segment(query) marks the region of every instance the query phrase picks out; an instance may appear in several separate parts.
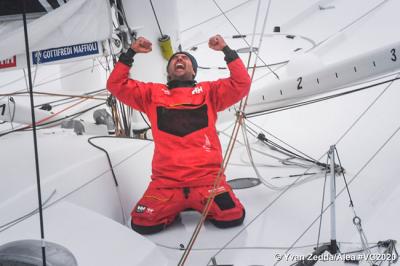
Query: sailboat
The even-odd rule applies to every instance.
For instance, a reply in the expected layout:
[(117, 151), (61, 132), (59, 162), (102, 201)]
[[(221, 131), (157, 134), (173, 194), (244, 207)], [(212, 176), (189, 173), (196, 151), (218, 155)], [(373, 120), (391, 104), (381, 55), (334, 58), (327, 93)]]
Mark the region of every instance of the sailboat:
[[(220, 0), (204, 1), (185, 0), (175, 1), (111, 1), (85, 0), (39, 1), (4, 1), (0, 6), (0, 148), (1, 183), (0, 196), (0, 265), (57, 265), (344, 265), (392, 265), (398, 261), (399, 217), (398, 153), (400, 149), (398, 115), (400, 44), (397, 34), (399, 2), (394, 0), (379, 0), (224, 1)], [(252, 77), (252, 85), (245, 108), (237, 104), (219, 115), (218, 127), (221, 144), (230, 155), (226, 169), (228, 180), (247, 210), (243, 226), (222, 230), (205, 221), (197, 232), (201, 214), (191, 211), (181, 213), (180, 220), (158, 234), (142, 236), (130, 229), (130, 211), (141, 196), (150, 180), (153, 145), (146, 117), (113, 100), (105, 90), (106, 80), (118, 55), (128, 47), (133, 38), (142, 35), (156, 43), (169, 39), (174, 51), (181, 49), (192, 53), (199, 62), (198, 80), (210, 80), (229, 75), (221, 55), (207, 48), (208, 37), (220, 33), (247, 65)], [(160, 48), (150, 54), (136, 56), (130, 77), (145, 81), (166, 82), (165, 61)], [(32, 106), (37, 120), (32, 122)]]

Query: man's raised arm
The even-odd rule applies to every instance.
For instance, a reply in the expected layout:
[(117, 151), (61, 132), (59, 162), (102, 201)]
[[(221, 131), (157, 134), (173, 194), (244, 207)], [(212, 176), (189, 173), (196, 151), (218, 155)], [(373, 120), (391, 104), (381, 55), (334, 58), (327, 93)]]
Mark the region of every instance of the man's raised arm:
[(242, 61), (234, 50), (230, 49), (225, 42), (221, 35), (217, 35), (209, 38), (209, 47), (214, 50), (224, 52), (225, 56), (225, 60), (228, 66), (230, 73), (230, 78), (220, 79), (216, 81), (210, 82), (210, 86), (212, 91), (213, 98), (216, 105), (217, 111), (221, 111), (236, 103), (241, 99), (248, 94), (250, 87), (251, 81), (247, 71)]
[(129, 71), (133, 61), (133, 56), (137, 53), (147, 53), (152, 51), (152, 43), (143, 37), (139, 37), (131, 46), (126, 53), (121, 54), (119, 60), (108, 79), (107, 84), (107, 88), (117, 99), (133, 108), (143, 112), (146, 112), (146, 103), (150, 101), (150, 86), (146, 83), (135, 80), (129, 79)]

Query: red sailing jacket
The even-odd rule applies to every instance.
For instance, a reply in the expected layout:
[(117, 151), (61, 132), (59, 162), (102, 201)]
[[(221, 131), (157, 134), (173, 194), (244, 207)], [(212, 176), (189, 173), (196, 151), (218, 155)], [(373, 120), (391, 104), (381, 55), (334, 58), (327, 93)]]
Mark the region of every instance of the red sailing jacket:
[(130, 67), (121, 62), (117, 63), (108, 80), (107, 85), (108, 90), (119, 100), (129, 106), (142, 112), (146, 113), (151, 123), (155, 147), (152, 165), (152, 184), (161, 187), (180, 187), (212, 184), (218, 174), (222, 161), (222, 150), (215, 126), (218, 112), (223, 110), (237, 102), (248, 94), (250, 86), (250, 78), (244, 65), (239, 57), (228, 63), (231, 77), (214, 81), (208, 81), (190, 85), (171, 88), (164, 84), (154, 83), (146, 83), (128, 78)]

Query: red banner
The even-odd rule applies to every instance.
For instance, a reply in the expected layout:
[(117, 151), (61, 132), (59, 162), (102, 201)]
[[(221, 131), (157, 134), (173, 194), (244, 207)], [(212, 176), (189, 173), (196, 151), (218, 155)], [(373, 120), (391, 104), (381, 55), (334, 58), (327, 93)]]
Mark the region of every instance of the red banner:
[(0, 69), (5, 68), (16, 67), (16, 56), (13, 56), (13, 58), (6, 59), (4, 60), (0, 60)]

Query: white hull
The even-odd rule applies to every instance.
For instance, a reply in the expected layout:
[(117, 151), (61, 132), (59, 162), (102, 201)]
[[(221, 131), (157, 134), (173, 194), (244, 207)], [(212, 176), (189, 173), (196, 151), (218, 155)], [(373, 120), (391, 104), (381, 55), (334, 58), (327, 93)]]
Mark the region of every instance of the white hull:
[[(200, 217), (198, 213), (189, 211), (181, 214), (181, 220), (159, 234), (142, 237), (129, 228), (130, 211), (141, 196), (150, 180), (153, 143), (146, 140), (99, 138), (91, 140), (109, 153), (118, 184), (114, 181), (105, 153), (86, 142), (90, 135), (77, 136), (71, 129), (61, 129), (57, 127), (38, 130), (39, 161), (44, 205), (44, 227), (45, 239), (62, 245), (71, 251), (80, 265), (177, 265)], [(247, 126), (261, 132), (252, 122), (316, 159), (321, 158), (332, 144), (336, 144), (346, 175), (354, 205), (370, 245), (382, 240), (392, 239), (400, 240), (399, 216), (400, 202), (398, 198), (400, 187), (398, 180), (400, 139), (397, 135), (400, 91), (396, 81), (379, 99), (349, 132), (345, 133), (387, 85), (382, 85), (366, 91), (290, 110), (249, 119)], [(303, 183), (288, 190), (272, 190), (263, 185), (234, 191), (247, 210), (244, 226), (221, 230), (206, 221), (185, 265), (208, 265), (213, 256), (219, 265), (274, 265), (278, 256), (284, 257), (278, 265), (291, 265), (298, 256), (312, 253), (317, 241), (324, 175), (320, 173)], [(293, 68), (276, 70), (282, 79), (278, 81), (263, 68), (257, 69), (250, 97), (249, 113), (280, 106), (281, 89), (288, 95), (286, 105), (321, 92), (322, 82), (308, 86), (317, 78), (326, 75), (324, 92), (384, 74), (398, 71), (398, 61), (391, 61), (393, 55), (386, 45), (399, 42), (391, 33), (397, 26), (396, 1), (390, 1), (369, 22), (353, 28), (314, 52), (325, 64), (316, 68), (308, 64), (307, 53)], [(0, 180), (0, 245), (23, 239), (40, 239), (39, 216), (35, 214), (14, 224), (16, 220), (38, 208), (32, 135), (30, 131), (13, 133), (0, 137)], [(304, 1), (273, 2), (269, 26), (282, 25), (282, 31), (308, 37), (315, 43), (325, 39), (376, 5), (379, 1)], [(197, 45), (199, 49), (193, 52), (200, 62), (210, 62), (210, 66), (217, 68), (223, 61), (222, 56), (213, 54), (206, 49), (206, 38), (215, 33), (231, 36), (236, 33), (222, 16), (196, 27), (189, 28), (209, 16), (214, 4), (179, 0), (176, 12), (180, 20), (180, 41), (188, 48)], [(288, 167), (256, 150), (284, 158), (281, 154), (267, 148), (253, 137), (249, 137), (255, 164), (265, 180), (282, 189), (298, 178), (286, 176), (303, 174), (306, 168)], [(337, 178), (336, 223), (337, 241), (342, 252), (361, 249), (360, 236), (352, 222), (354, 214), (349, 206), (349, 200), (342, 178)], [(85, 92), (93, 90), (93, 82), (99, 88), (105, 80), (105, 74), (97, 63), (92, 74), (85, 72), (79, 77), (42, 85), (37, 90), (45, 91), (55, 88), (74, 94), (80, 85)], [(250, 162), (240, 133), (226, 174), (229, 179), (256, 176)], [(259, 56), (276, 62), (294, 58), (296, 54), (285, 40), (266, 37), (270, 42), (261, 47)], [(161, 57), (155, 44), (153, 58), (147, 62), (144, 55), (137, 56), (132, 74), (147, 79), (153, 79), (149, 69), (155, 71), (154, 80), (159, 81), (165, 78), (163, 71), (165, 62), (152, 67)], [(246, 14), (254, 14), (257, 1), (250, 2), (227, 13), (242, 32), (251, 35), (252, 23)], [(219, 126), (221, 143), (226, 149), (232, 129), (234, 109), (221, 114)], [(48, 74), (56, 76), (74, 71), (72, 63), (61, 67), (39, 67), (37, 83), (49, 80)], [(3, 72), (1, 76), (0, 92), (10, 92), (25, 88), (24, 80), (1, 87), (23, 73)], [(320, 243), (330, 242), (330, 217), (328, 208), (322, 220)], [(361, 72), (373, 57), (387, 61), (383, 70)], [(212, 79), (226, 74), (226, 70), (199, 70), (198, 80)], [(145, 26), (138, 34), (157, 38), (157, 28), (149, 28), (146, 20)], [(348, 265), (340, 260), (321, 263), (315, 265)], [(301, 70), (303, 90), (298, 90), (297, 70)], [(136, 17), (145, 16), (155, 24), (147, 8)], [(225, 9), (238, 5), (240, 1), (224, 2)], [(231, 39), (233, 47), (237, 49), (244, 46), (240, 41)], [(368, 35), (365, 27), (379, 36), (381, 42)], [(10, 123), (0, 125), (1, 130), (10, 129)], [(324, 207), (328, 205), (329, 191), (327, 187)], [(328, 7), (332, 5), (336, 8), (320, 11), (319, 6)], [(140, 26), (132, 15), (132, 28)], [(87, 121), (93, 121), (89, 114), (82, 117)], [(295, 43), (310, 48), (308, 42)], [(36, 98), (42, 104), (49, 98)], [(262, 4), (261, 15), (265, 10), (266, 3)], [(196, 14), (188, 12), (189, 8), (196, 10)], [(136, 5), (126, 4), (126, 10)], [(371, 265), (363, 260), (359, 265)], [(170, 33), (176, 40), (178, 34)], [(357, 72), (352, 68), (357, 63)], [(302, 234), (314, 222), (309, 230)]]

